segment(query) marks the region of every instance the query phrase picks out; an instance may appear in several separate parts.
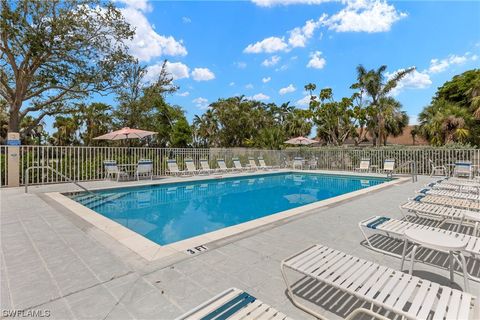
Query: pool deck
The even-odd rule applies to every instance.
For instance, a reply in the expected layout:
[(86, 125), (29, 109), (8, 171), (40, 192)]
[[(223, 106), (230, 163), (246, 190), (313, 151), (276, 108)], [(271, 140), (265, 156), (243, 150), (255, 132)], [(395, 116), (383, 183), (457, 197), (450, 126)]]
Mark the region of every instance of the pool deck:
[[(245, 290), (293, 318), (311, 319), (307, 314), (293, 306), (285, 293), (285, 287), (280, 272), (280, 260), (313, 244), (318, 243), (397, 269), (400, 265), (400, 259), (378, 253), (365, 247), (362, 242), (363, 238), (357, 223), (373, 215), (384, 215), (401, 218), (398, 206), (432, 178), (420, 176), (418, 183), (404, 182), (310, 211), (306, 213), (212, 242), (207, 251), (191, 255), (180, 252), (152, 261), (147, 261), (93, 225), (77, 216), (49, 197), (44, 193), (74, 191), (78, 188), (71, 184), (32, 186), (26, 195), (23, 188), (0, 189), (1, 213), (0, 217), (1, 229), (0, 301), (2, 310), (50, 310), (52, 319), (172, 319), (229, 287)], [(330, 319), (344, 318), (359, 302), (344, 296), (330, 299), (334, 293), (319, 297), (305, 297)], [(416, 262), (414, 274), (443, 284), (448, 285), (448, 271), (444, 268)], [(138, 182), (122, 183), (99, 181), (84, 183), (89, 188), (100, 188), (115, 185), (134, 185)], [(470, 291), (480, 297), (480, 283), (470, 281)], [(454, 287), (463, 288), (462, 278), (456, 273)]]

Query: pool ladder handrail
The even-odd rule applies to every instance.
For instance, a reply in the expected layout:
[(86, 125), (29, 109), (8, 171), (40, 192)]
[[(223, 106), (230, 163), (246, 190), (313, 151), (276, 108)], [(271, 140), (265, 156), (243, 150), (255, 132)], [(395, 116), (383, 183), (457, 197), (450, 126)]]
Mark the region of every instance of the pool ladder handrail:
[(416, 162), (417, 161), (411, 160), (403, 163), (399, 166), (395, 168), (391, 174), (393, 177), (393, 173), (400, 169), (404, 168), (408, 166), (411, 166), (411, 172), (412, 182), (414, 182), (418, 181), (417, 165)]
[(43, 169), (48, 169), (66, 179), (68, 183), (69, 182), (70, 182), (74, 184), (83, 190), (95, 196), (97, 196), (97, 194), (96, 194), (72, 179), (55, 169), (50, 166), (42, 165), (44, 166), (34, 166), (28, 167), (25, 171), (25, 193), (28, 193), (29, 178), (29, 174), (32, 169), (42, 169), (42, 174), (44, 171)]

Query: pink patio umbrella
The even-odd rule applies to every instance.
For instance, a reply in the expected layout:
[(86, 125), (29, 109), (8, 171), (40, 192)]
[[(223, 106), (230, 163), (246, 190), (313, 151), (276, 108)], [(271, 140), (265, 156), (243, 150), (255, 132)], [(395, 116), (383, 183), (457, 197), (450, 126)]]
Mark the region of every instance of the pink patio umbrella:
[(121, 129), (116, 131), (114, 131), (97, 137), (93, 139), (96, 140), (115, 140), (136, 139), (140, 139), (157, 134), (156, 132), (149, 131), (137, 129), (132, 129), (128, 127), (125, 127)]
[(318, 141), (314, 140), (304, 137), (300, 136), (300, 137), (293, 138), (286, 141), (283, 143), (294, 145), (310, 145), (316, 143), (318, 143)]

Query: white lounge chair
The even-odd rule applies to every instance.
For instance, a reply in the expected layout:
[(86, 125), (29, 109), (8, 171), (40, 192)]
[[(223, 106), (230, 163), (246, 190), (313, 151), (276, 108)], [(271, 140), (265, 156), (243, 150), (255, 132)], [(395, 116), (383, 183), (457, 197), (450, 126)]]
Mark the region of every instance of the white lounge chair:
[(473, 176), (473, 166), (471, 161), (457, 161), (454, 168), (453, 175), (456, 177), (468, 177), (470, 180)]
[(170, 175), (174, 175), (174, 176), (179, 175), (183, 175), (187, 172), (186, 171), (180, 170), (178, 167), (178, 165), (175, 159), (168, 159), (167, 162), (167, 167)]
[(226, 163), (224, 159), (217, 159), (217, 164), (219, 168), (219, 171), (227, 172), (231, 172), (235, 171), (235, 168), (230, 168), (226, 166)]
[(200, 159), (200, 162), (201, 170), (199, 170), (199, 173), (204, 173), (208, 174), (217, 172), (217, 170), (211, 168), (207, 159)]
[(115, 176), (117, 183), (120, 179), (120, 178), (124, 177), (128, 178), (129, 176), (127, 172), (120, 170), (115, 160), (106, 160), (103, 162), (105, 169), (105, 179), (113, 179)]
[(476, 186), (472, 184), (473, 185), (466, 185), (451, 183), (446, 180), (447, 181), (429, 183), (426, 187), (426, 188), (430, 188), (440, 190), (445, 190), (454, 191), (462, 193), (468, 193), (479, 194), (480, 192), (480, 184)]
[(447, 178), (441, 179), (436, 182), (444, 182), (452, 184), (461, 185), (472, 186), (478, 186), (480, 185), (480, 181), (479, 177), (475, 177), (471, 179), (459, 178), (453, 177), (449, 177)]
[[(387, 217), (377, 216), (373, 216), (359, 223), (359, 227), (368, 245), (372, 250), (383, 253), (399, 257), (402, 256), (391, 251), (381, 249), (373, 245), (364, 230), (369, 230), (375, 232), (380, 232), (385, 233), (390, 237), (394, 236), (403, 240), (405, 231), (410, 229), (429, 230), (441, 234), (441, 233), (456, 237), (467, 244), (466, 245), (464, 252), (468, 253), (473, 259), (478, 259), (480, 252), (480, 238), (474, 235), (468, 235), (439, 228), (410, 222)], [(476, 281), (480, 281), (479, 277), (471, 274), (467, 268), (465, 268), (466, 275), (470, 278)]]
[(283, 320), (292, 319), (285, 315), (247, 293), (241, 290), (235, 288), (231, 288), (210, 299), (193, 309), (179, 317), (176, 320), (225, 319), (268, 319)]
[(471, 200), (476, 201), (480, 201), (480, 196), (478, 193), (476, 194), (455, 191), (443, 190), (426, 188), (421, 190), (420, 190), (416, 193), (431, 195), (453, 198)]
[(135, 174), (137, 180), (140, 180), (140, 177), (150, 177), (151, 181), (153, 178), (153, 161), (148, 159), (140, 159), (138, 162)]
[[(458, 223), (462, 220), (465, 214), (476, 213), (480, 217), (480, 212), (473, 211), (452, 207), (441, 205), (433, 204), (412, 200), (409, 201), (400, 205), (400, 208), (416, 216), (431, 218), (439, 220), (450, 220)], [(408, 221), (408, 216), (401, 212)]]
[(184, 162), (186, 167), (186, 171), (191, 174), (194, 175), (199, 173), (199, 169), (198, 171), (197, 169), (193, 160), (194, 159), (188, 158), (184, 160)]
[(248, 158), (249, 162), (249, 168), (254, 171), (259, 170), (257, 169), (261, 169), (257, 166), (257, 164), (254, 158), (252, 157), (250, 157)]
[(387, 178), (388, 176), (392, 177), (395, 169), (395, 159), (385, 159), (382, 171), (387, 174)]
[(263, 157), (258, 157), (258, 161), (260, 165), (260, 168), (267, 170), (272, 169), (277, 169), (281, 167), (279, 166), (271, 165), (267, 165)]
[(371, 304), (371, 310), (375, 306), (394, 313), (409, 319), (426, 319), (432, 317), (436, 319), (476, 319), (476, 296), (426, 280), (378, 264), (370, 261), (358, 258), (322, 245), (314, 245), (282, 261), (281, 266), (282, 274), (287, 287), (287, 291), (292, 301), (296, 306), (320, 319), (325, 319), (325, 316), (304, 305), (296, 298), (288, 281), (285, 269), (291, 269), (313, 279), (358, 298)]
[(471, 210), (480, 211), (480, 202), (472, 200), (464, 199), (460, 199), (440, 196), (436, 195), (426, 194), (421, 194), (414, 198), (415, 201), (419, 201), (425, 203), (437, 204), (445, 206), (463, 209)]
[[(449, 207), (441, 205), (431, 204), (413, 200), (411, 200), (401, 205), (400, 208), (418, 217), (424, 217), (437, 220), (442, 220), (442, 224), (447, 221), (451, 221), (458, 224), (458, 230), (465, 223), (473, 226), (472, 234), (477, 235), (480, 223), (480, 212), (478, 211)], [(406, 220), (410, 220), (408, 216), (402, 212)]]
[(360, 162), (360, 164), (358, 168), (355, 168), (356, 171), (370, 172), (370, 158), (362, 158)]
[[(236, 288), (230, 288), (189, 311), (174, 320), (187, 320), (212, 319), (219, 320), (236, 319), (251, 320), (255, 319), (262, 320), (293, 320), (289, 317), (244, 291)], [(363, 308), (357, 308), (348, 315), (344, 320), (351, 320), (363, 313), (375, 318), (383, 320), (389, 320), (370, 310)]]
[(303, 167), (303, 162), (304, 164), (303, 158), (299, 157), (295, 157), (293, 160), (292, 164), (292, 168), (295, 169), (297, 167), (299, 167), (302, 171)]
[(249, 170), (249, 168), (242, 166), (242, 165), (239, 158), (234, 157), (233, 159), (232, 157), (233, 165), (234, 163), (234, 168), (239, 171), (242, 171)]
[(448, 171), (445, 165), (436, 165), (433, 160), (429, 159), (429, 163), (431, 167), (431, 172), (430, 176), (439, 175), (443, 176), (447, 176), (448, 175)]

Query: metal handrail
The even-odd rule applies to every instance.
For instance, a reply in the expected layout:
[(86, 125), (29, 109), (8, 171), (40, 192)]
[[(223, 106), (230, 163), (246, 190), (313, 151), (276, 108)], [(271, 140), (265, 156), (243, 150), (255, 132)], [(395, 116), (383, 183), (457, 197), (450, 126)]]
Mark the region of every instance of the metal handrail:
[(44, 169), (48, 169), (64, 178), (69, 182), (73, 183), (74, 184), (83, 190), (91, 194), (96, 196), (96, 194), (86, 188), (62, 173), (55, 169), (50, 166), (30, 166), (32, 167), (28, 167), (25, 171), (25, 193), (28, 193), (29, 176), (29, 172), (33, 169), (42, 169), (42, 173)]
[(399, 169), (401, 169), (410, 165), (412, 166), (411, 174), (412, 178), (412, 182), (414, 182), (418, 181), (417, 166), (416, 161), (412, 160), (411, 160), (401, 164), (401, 165), (395, 168), (394, 171), (396, 171)]

